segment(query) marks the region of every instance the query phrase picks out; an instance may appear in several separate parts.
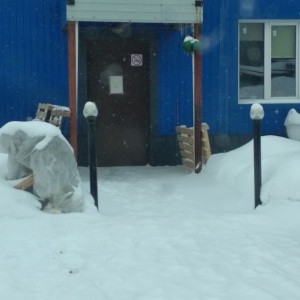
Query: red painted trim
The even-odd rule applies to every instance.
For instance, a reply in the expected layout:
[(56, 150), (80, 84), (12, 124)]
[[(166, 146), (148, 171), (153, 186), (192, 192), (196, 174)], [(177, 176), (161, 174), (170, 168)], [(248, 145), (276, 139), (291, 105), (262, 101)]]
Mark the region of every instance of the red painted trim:
[(70, 143), (74, 150), (75, 157), (77, 158), (77, 115), (76, 92), (76, 54), (76, 41), (75, 26), (75, 22), (68, 22), (68, 60), (69, 82), (69, 105), (71, 113), (70, 120)]
[[(201, 128), (202, 118), (202, 58), (201, 51), (194, 53), (194, 118), (195, 150), (195, 173), (200, 173), (202, 169), (202, 132)], [(194, 38), (201, 40), (201, 29), (200, 24), (194, 24)]]

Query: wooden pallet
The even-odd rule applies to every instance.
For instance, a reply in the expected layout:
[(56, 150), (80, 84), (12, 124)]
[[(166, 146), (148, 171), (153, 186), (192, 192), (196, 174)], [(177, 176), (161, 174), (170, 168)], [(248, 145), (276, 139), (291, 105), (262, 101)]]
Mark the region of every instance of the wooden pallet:
[[(194, 128), (188, 128), (185, 126), (176, 126), (177, 139), (179, 143), (179, 147), (183, 165), (189, 168), (195, 168), (195, 164), (194, 143)], [(206, 164), (207, 161), (211, 154), (210, 142), (209, 141), (208, 131), (209, 127), (206, 123), (202, 123), (202, 164)]]
[(58, 106), (51, 104), (39, 103), (38, 108), (36, 114), (36, 120), (47, 122), (57, 127), (61, 128), (62, 123), (64, 118), (69, 118), (70, 116), (70, 111), (68, 107), (64, 107)]
[(40, 120), (41, 121), (48, 122), (50, 117), (51, 111), (52, 110), (54, 106), (50, 104), (40, 103), (39, 102), (38, 108), (36, 114), (36, 119)]
[(49, 123), (57, 127), (61, 128), (62, 122), (64, 118), (69, 118), (70, 116), (70, 110), (67, 109), (69, 108), (58, 107), (54, 107), (51, 111), (50, 117), (49, 119)]

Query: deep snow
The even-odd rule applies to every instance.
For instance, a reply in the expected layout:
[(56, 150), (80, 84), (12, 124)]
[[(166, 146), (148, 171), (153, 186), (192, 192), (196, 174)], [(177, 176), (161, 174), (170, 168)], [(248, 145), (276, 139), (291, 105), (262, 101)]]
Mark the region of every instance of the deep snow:
[[(83, 299), (98, 300), (152, 300), (156, 299), (189, 300), (232, 300), (239, 299), (273, 300), (300, 299), (300, 188), (300, 142), (273, 136), (262, 137), (262, 197), (263, 205), (254, 210), (253, 173), (253, 142), (231, 152), (211, 156), (208, 163), (199, 175), (189, 172), (182, 167), (148, 167), (98, 168), (99, 213), (94, 207), (92, 197), (85, 191), (85, 212), (54, 215), (39, 210), (39, 203), (33, 195), (12, 188), (14, 182), (5, 181), (7, 155), (0, 154), (0, 227), (1, 233), (0, 262), (0, 297), (5, 300), (79, 300)], [(88, 168), (78, 168), (85, 188), (89, 189)]]

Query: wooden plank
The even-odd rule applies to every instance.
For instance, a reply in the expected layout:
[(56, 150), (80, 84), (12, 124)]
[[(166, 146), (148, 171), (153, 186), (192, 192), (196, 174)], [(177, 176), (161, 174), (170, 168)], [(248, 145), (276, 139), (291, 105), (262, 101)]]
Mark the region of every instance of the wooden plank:
[(49, 119), (49, 123), (60, 128), (62, 124), (64, 118), (69, 118), (70, 116), (70, 110), (67, 108), (59, 107), (55, 107), (51, 110), (51, 114)]
[(60, 128), (61, 126), (62, 121), (62, 117), (51, 116), (49, 120), (49, 123)]
[(176, 132), (180, 134), (185, 134), (190, 136), (194, 136), (194, 132), (193, 128), (188, 128), (184, 127), (178, 126), (176, 128)]
[(53, 109), (51, 112), (51, 116), (61, 116), (65, 118), (68, 117), (70, 117), (70, 111), (66, 110), (58, 109)]
[(25, 190), (32, 186), (34, 181), (33, 175), (31, 175), (25, 178), (20, 182), (16, 185), (15, 184), (14, 188), (22, 190)]
[(38, 108), (42, 110), (52, 110), (54, 106), (53, 106), (50, 104), (43, 103), (39, 103)]
[(186, 150), (182, 150), (180, 151), (182, 158), (187, 158), (191, 160), (194, 160), (194, 154), (190, 152), (184, 151)]
[(36, 114), (36, 119), (38, 119), (42, 121), (46, 121), (47, 122), (50, 116), (51, 110), (52, 110), (54, 106), (50, 105), (51, 104), (39, 103), (38, 108)]
[(194, 137), (183, 135), (178, 135), (177, 138), (179, 142), (187, 143), (191, 145), (194, 145)]
[(179, 143), (179, 147), (181, 150), (185, 150), (192, 153), (194, 152), (194, 148), (193, 145), (192, 145), (185, 143)]
[(37, 111), (36, 115), (36, 119), (38, 119), (42, 121), (45, 121), (47, 117), (47, 111)]
[(192, 168), (193, 170), (194, 166), (194, 161), (189, 159), (183, 158), (182, 160), (182, 164), (187, 167), (190, 168)]

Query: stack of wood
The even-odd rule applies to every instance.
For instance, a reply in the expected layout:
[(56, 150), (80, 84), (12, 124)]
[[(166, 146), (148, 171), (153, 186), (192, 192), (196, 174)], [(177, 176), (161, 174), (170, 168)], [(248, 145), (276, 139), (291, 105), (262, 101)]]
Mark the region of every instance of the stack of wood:
[[(182, 160), (183, 165), (189, 168), (195, 168), (195, 164), (194, 137), (194, 128), (188, 128), (184, 126), (177, 126), (176, 129), (177, 137), (179, 144), (180, 152)], [(207, 161), (211, 154), (210, 142), (209, 141), (208, 131), (209, 127), (206, 123), (202, 123), (201, 129), (202, 131), (202, 165), (206, 164)]]

